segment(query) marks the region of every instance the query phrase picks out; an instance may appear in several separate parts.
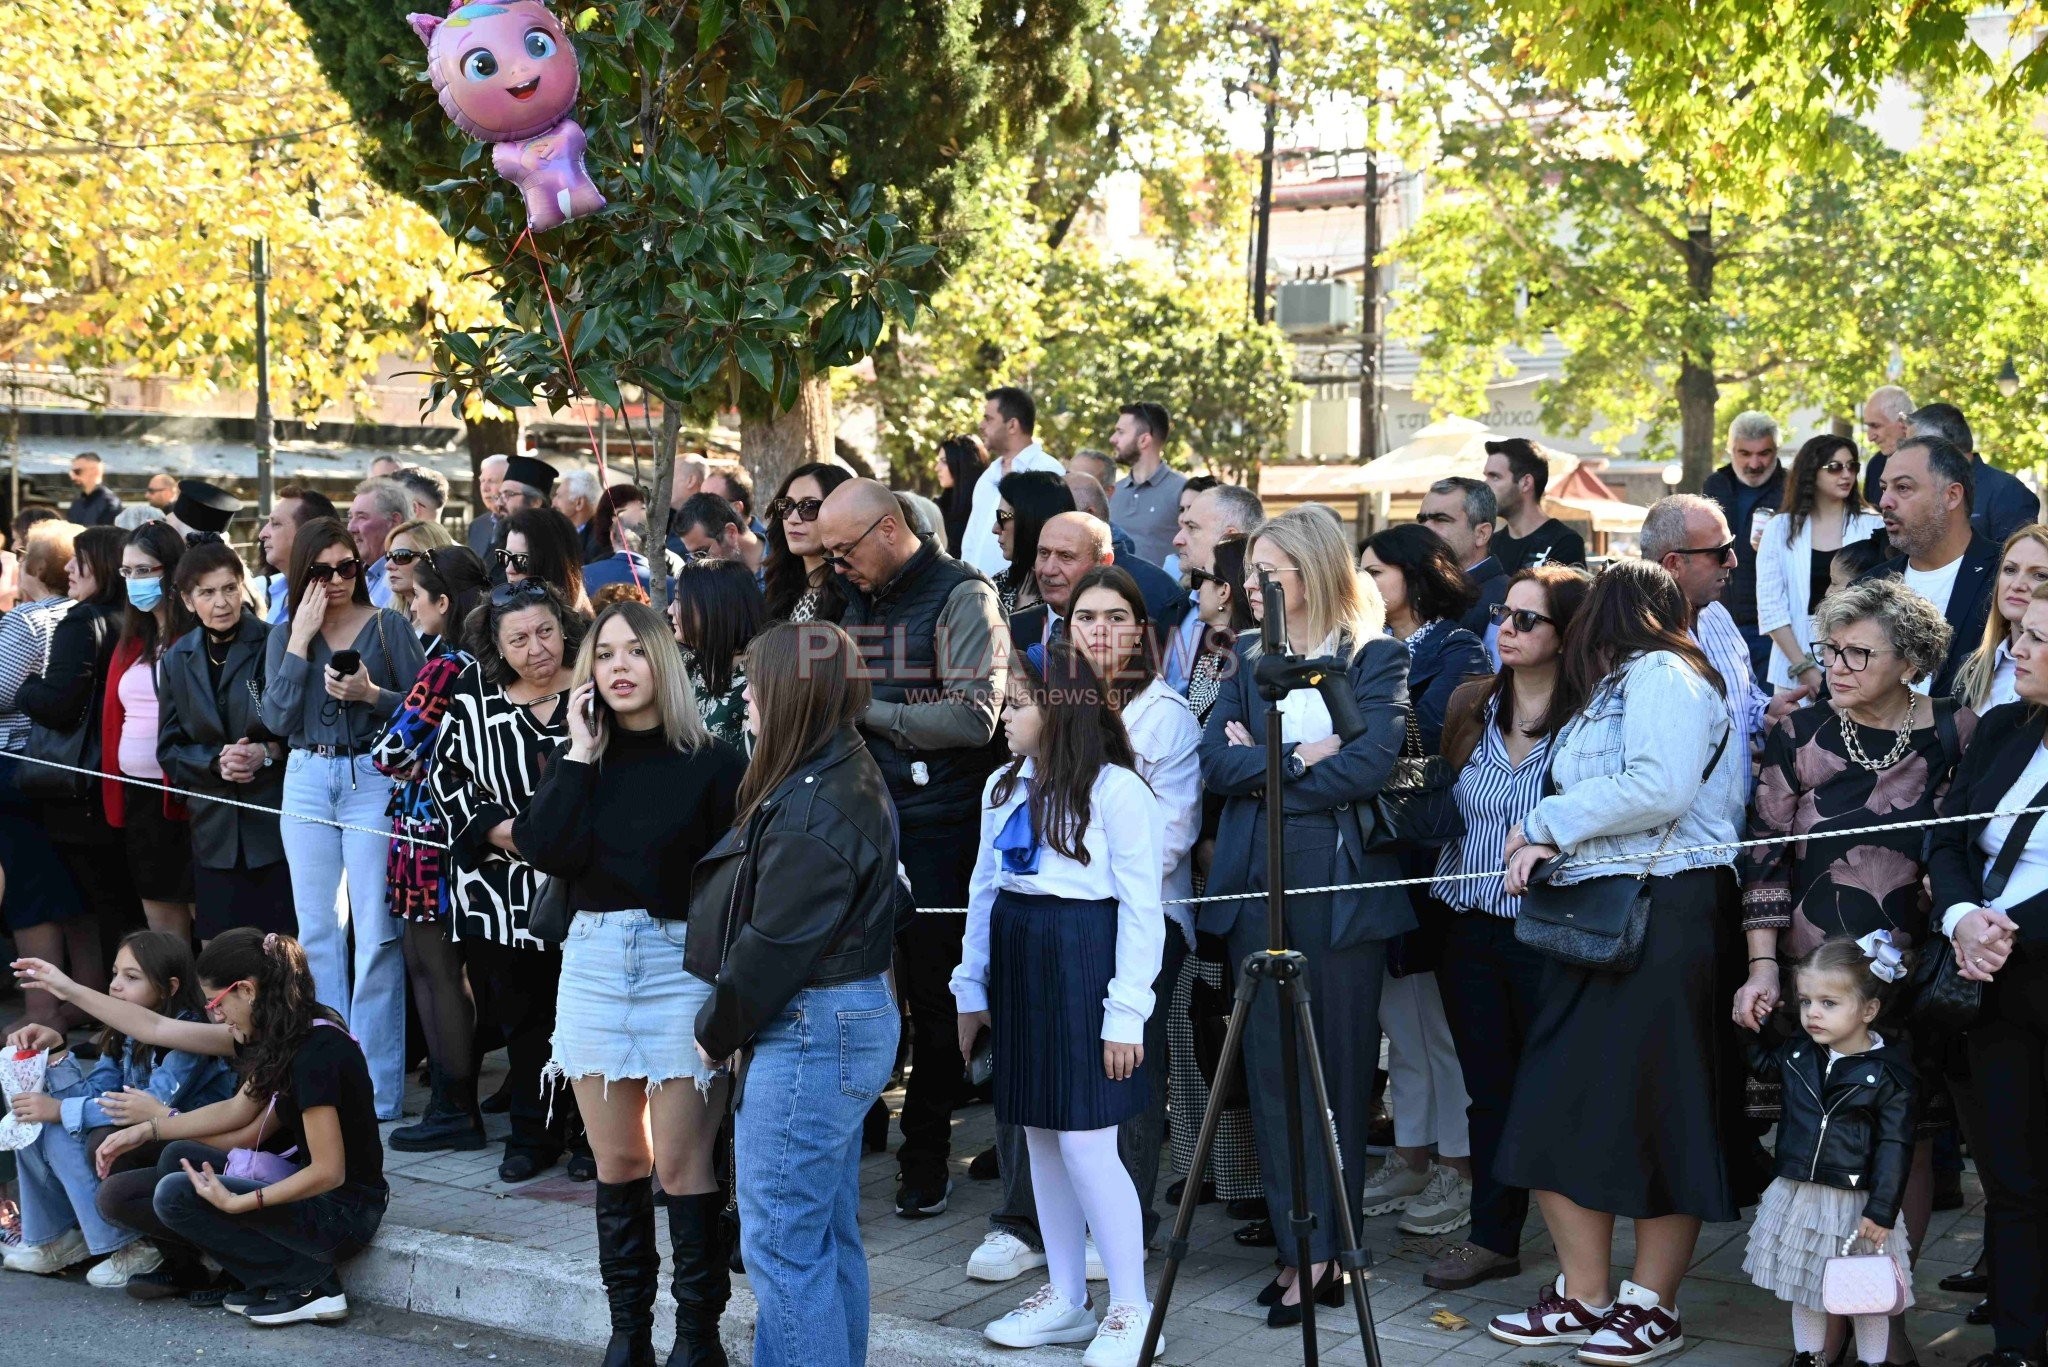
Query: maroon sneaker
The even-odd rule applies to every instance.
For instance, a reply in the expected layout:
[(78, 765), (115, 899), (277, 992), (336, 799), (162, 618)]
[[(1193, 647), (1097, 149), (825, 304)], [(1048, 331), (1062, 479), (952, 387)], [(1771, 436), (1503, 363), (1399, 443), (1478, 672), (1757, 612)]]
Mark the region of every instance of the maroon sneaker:
[(1553, 1285), (1544, 1289), (1533, 1306), (1527, 1310), (1495, 1317), (1487, 1326), (1488, 1334), (1498, 1340), (1522, 1346), (1538, 1346), (1585, 1343), (1611, 1312), (1605, 1308), (1593, 1308), (1564, 1295), (1564, 1276), (1560, 1274)]
[(1653, 1291), (1624, 1279), (1612, 1311), (1576, 1354), (1584, 1362), (1604, 1367), (1632, 1367), (1684, 1349), (1685, 1345), (1679, 1315), (1663, 1307)]

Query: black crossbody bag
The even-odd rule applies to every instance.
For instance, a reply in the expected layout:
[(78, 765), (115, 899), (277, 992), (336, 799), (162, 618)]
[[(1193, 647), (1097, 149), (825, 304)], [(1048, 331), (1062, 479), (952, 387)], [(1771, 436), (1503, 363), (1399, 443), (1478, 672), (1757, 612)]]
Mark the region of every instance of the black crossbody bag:
[[(1618, 974), (1632, 972), (1640, 961), (1651, 901), (1648, 881), (1656, 860), (1665, 852), (1681, 817), (1672, 819), (1641, 874), (1602, 876), (1563, 886), (1548, 881), (1568, 863), (1564, 854), (1539, 864), (1522, 899), (1514, 928), (1517, 941), (1571, 966)], [(1703, 786), (1726, 750), (1733, 729), (1731, 724), (1717, 744), (1700, 778)], [(1551, 771), (1558, 746), (1553, 745), (1545, 773), (1546, 795), (1556, 791)]]

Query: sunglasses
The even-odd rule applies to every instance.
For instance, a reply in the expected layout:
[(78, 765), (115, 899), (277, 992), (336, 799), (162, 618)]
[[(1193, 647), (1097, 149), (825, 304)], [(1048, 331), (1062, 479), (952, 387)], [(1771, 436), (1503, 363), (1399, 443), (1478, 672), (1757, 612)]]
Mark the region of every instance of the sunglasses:
[(350, 558), (336, 563), (316, 562), (307, 569), (307, 576), (311, 582), (323, 582), (337, 578), (344, 581), (354, 580), (362, 569), (362, 562), (356, 558)]
[(519, 583), (499, 585), (493, 589), (490, 600), (492, 607), (500, 609), (533, 604), (545, 601), (548, 594), (547, 585), (540, 580), (529, 579)]
[(1512, 608), (1506, 603), (1492, 605), (1489, 611), (1489, 619), (1497, 626), (1503, 625), (1512, 620), (1516, 630), (1521, 633), (1533, 632), (1539, 624), (1556, 625), (1555, 619), (1533, 610)]
[(822, 558), (824, 564), (836, 570), (842, 569), (848, 565), (850, 553), (863, 541), (884, 521), (889, 521), (890, 513), (878, 518), (858, 537), (839, 552), (825, 554)]
[(1187, 572), (1191, 586), (1197, 590), (1210, 583), (1225, 587), (1230, 587), (1230, 581), (1226, 578), (1209, 571), (1191, 568)]
[(794, 520), (801, 523), (812, 523), (817, 519), (822, 508), (823, 498), (807, 498), (799, 500), (784, 496), (774, 500), (769, 507), (771, 518), (778, 520)]
[(530, 554), (526, 552), (513, 553), (501, 548), (495, 548), (492, 554), (497, 563), (509, 571), (515, 571), (522, 574), (530, 573)]
[(1823, 472), (1833, 475), (1837, 475), (1842, 473), (1855, 474), (1859, 472), (1861, 467), (1861, 461), (1856, 459), (1842, 460), (1837, 459), (1828, 462), (1820, 467)]
[(1733, 539), (1719, 545), (1705, 548), (1679, 548), (1667, 553), (1674, 553), (1688, 556), (1701, 555), (1712, 556), (1719, 560), (1731, 560), (1735, 558), (1737, 541)]
[(1016, 520), (1016, 513), (1012, 510), (999, 510), (995, 513), (994, 526), (998, 529), (1011, 525)]
[(429, 559), (428, 552), (419, 549), (401, 548), (387, 550), (386, 559), (389, 564), (402, 567), (410, 565), (417, 561)]

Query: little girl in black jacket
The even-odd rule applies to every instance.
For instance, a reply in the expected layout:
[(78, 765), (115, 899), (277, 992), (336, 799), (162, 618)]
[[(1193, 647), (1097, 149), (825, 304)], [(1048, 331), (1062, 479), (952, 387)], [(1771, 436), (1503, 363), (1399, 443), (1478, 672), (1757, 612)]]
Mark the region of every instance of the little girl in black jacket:
[[(1906, 1286), (1903, 1308), (1912, 1304), (1910, 1248), (1903, 1228), (1895, 1229), (1911, 1156), (1916, 1080), (1905, 1046), (1890, 1044), (1870, 1029), (1889, 989), (1906, 975), (1904, 956), (1883, 930), (1857, 941), (1842, 936), (1826, 940), (1796, 965), (1797, 1007), (1804, 1034), (1785, 1041), (1760, 1040), (1750, 1048), (1750, 1064), (1760, 1078), (1782, 1082), (1783, 1097), (1774, 1180), (1764, 1194), (1750, 1234), (1743, 1267), (1756, 1285), (1791, 1303), (1796, 1367), (1814, 1367), (1829, 1328), (1821, 1291), (1825, 1264), (1859, 1238), (1895, 1260)], [(1853, 1317), (1858, 1361), (1864, 1364), (1883, 1364), (1889, 1337), (1888, 1316), (1875, 1314)]]

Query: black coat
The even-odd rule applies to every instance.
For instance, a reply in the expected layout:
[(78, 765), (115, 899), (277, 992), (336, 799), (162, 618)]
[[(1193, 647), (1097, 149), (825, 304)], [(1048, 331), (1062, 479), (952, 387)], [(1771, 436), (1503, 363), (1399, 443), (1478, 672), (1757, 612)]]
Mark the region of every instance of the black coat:
[[(1997, 808), (2048, 734), (2048, 710), (2021, 701), (1995, 708), (1984, 714), (1956, 770), (1942, 806), (1942, 815), (1988, 814)], [(1984, 902), (1983, 881), (1989, 862), (1977, 844), (1989, 819), (1987, 815), (1971, 821), (1929, 827), (1928, 864), (1936, 919), (1955, 905), (1980, 905)], [(2048, 940), (2048, 892), (2010, 907), (2008, 914), (2019, 925), (2019, 939), (2036, 942)], [(2036, 793), (2025, 793), (2019, 802), (2032, 807)], [(2042, 826), (2036, 825), (2033, 840), (2043, 839)]]
[[(172, 786), (275, 809), (281, 808), (286, 764), (281, 760), (263, 769), (247, 784), (224, 780), (216, 766), (221, 747), (236, 740), (273, 740), (260, 717), (269, 626), (246, 607), (229, 646), (216, 689), (205, 656), (205, 629), (190, 630), (166, 649), (159, 667), (159, 762)], [(187, 801), (195, 863), (208, 869), (260, 868), (284, 859), (278, 816), (200, 800)]]
[[(17, 692), (17, 707), (35, 724), (69, 736), (83, 725), (98, 729), (108, 672), (120, 634), (122, 607), (78, 602), (54, 628), (44, 673), (24, 680)], [(67, 844), (114, 844), (120, 838), (104, 814), (101, 783), (88, 783), (85, 797), (75, 800), (50, 800), (39, 803), (38, 813), (52, 841)], [(85, 751), (85, 765), (95, 768), (99, 762), (101, 740), (95, 735)]]
[[(1979, 533), (1973, 535), (1955, 579), (1944, 615), (1954, 631), (1947, 658), (1931, 682), (1930, 695), (1938, 698), (1952, 693), (1955, 674), (1981, 644), (1996, 584), (2002, 548)], [(1860, 577), (1859, 581), (1888, 576), (1903, 577), (1908, 566), (1908, 556), (1898, 555), (1877, 565)]]
[(847, 726), (780, 783), (743, 827), (729, 830), (696, 867), (694, 875), (684, 966), (715, 989), (696, 1020), (696, 1039), (713, 1058), (730, 1058), (805, 988), (869, 979), (889, 969), (899, 916), (909, 911), (908, 895), (898, 876), (898, 821), (882, 775), (857, 729)]
[(1407, 684), (1426, 755), (1439, 753), (1448, 705), (1453, 692), (1467, 680), (1492, 674), (1482, 637), (1446, 622), (1437, 624), (1414, 650), (1409, 660)]
[(1484, 643), (1491, 625), (1491, 611), (1494, 606), (1505, 601), (1512, 577), (1495, 557), (1490, 555), (1476, 565), (1467, 570), (1467, 574), (1480, 589), (1479, 597), (1473, 608), (1460, 620), (1459, 625), (1480, 639)]
[(1869, 1193), (1863, 1214), (1881, 1228), (1894, 1229), (1910, 1162), (1917, 1079), (1903, 1047), (1890, 1044), (1827, 1064), (1827, 1050), (1803, 1035), (1783, 1042), (1758, 1041), (1749, 1046), (1751, 1068), (1762, 1080), (1782, 1080), (1784, 1101), (1777, 1134), (1776, 1176)]

